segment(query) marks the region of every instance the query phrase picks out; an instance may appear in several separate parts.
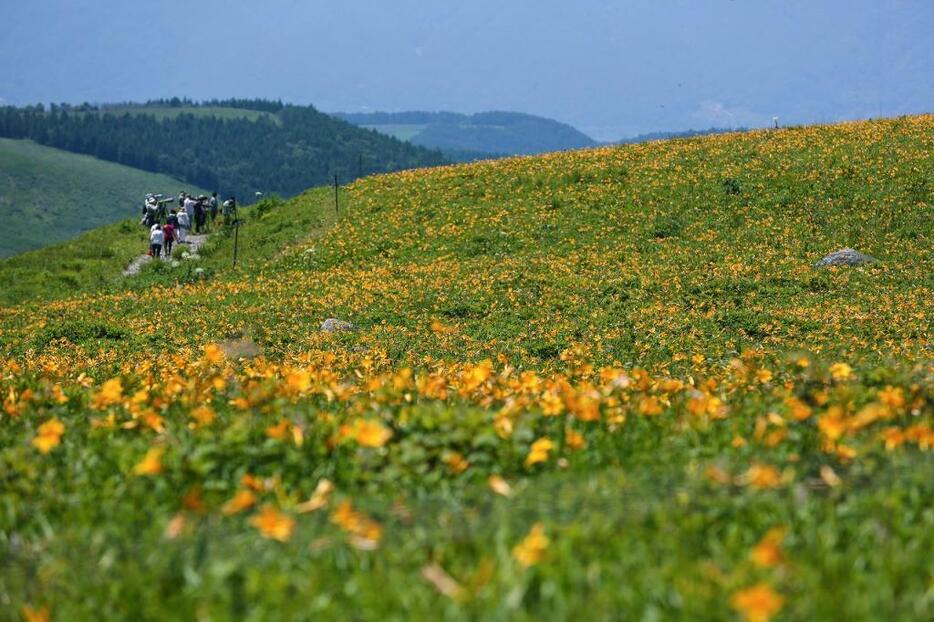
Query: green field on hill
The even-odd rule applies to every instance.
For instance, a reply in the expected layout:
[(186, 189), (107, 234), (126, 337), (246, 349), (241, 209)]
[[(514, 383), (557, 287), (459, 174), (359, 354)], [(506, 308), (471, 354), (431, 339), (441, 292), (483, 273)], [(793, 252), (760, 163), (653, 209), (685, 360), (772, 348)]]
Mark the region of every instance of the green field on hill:
[[(373, 619), (921, 620), (933, 617), (934, 483), (934, 189), (934, 115), (721, 135), (408, 171), (364, 178), (342, 190), (339, 213), (328, 188), (252, 206), (238, 235), (243, 262), (232, 268), (232, 231), (215, 232), (197, 260), (150, 264), (135, 278), (119, 279), (120, 257), (99, 264), (104, 283), (78, 282), (70, 290), (41, 283), (0, 305), (0, 611), (48, 611), (53, 619)], [(877, 259), (859, 267), (815, 267), (825, 253), (851, 246)], [(50, 280), (66, 267), (49, 265)]]
[[(137, 215), (146, 192), (160, 192), (175, 196), (181, 189), (201, 193), (205, 191), (166, 176), (151, 173), (40, 145), (24, 140), (0, 139), (0, 217), (4, 222), (0, 238), (0, 258), (67, 239), (89, 230)], [(81, 253), (93, 253), (95, 249), (84, 249)]]
[(211, 117), (228, 120), (239, 119), (254, 121), (261, 119), (266, 119), (278, 125), (282, 124), (278, 117), (271, 112), (221, 106), (200, 105), (194, 106), (122, 105), (105, 106), (90, 113), (93, 114), (110, 114), (119, 116), (124, 114), (137, 115), (147, 115), (160, 119), (172, 119), (184, 114), (207, 118)]

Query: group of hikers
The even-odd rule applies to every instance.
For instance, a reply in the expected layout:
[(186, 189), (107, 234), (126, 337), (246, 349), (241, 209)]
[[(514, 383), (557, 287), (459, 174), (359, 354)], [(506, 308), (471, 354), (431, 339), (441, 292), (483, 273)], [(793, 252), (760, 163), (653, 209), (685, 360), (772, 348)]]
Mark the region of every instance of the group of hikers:
[[(166, 258), (170, 257), (174, 243), (188, 244), (188, 237), (194, 229), (195, 234), (205, 233), (209, 226), (215, 226), (220, 210), (216, 191), (209, 197), (203, 195), (195, 197), (182, 192), (177, 196), (178, 208), (169, 209), (168, 205), (177, 200), (173, 197), (165, 198), (160, 194), (148, 194), (143, 205), (141, 225), (148, 227), (150, 232), (150, 246), (149, 255), (158, 258), (164, 254)], [(223, 224), (230, 225), (236, 221), (236, 200), (231, 197), (222, 204)]]

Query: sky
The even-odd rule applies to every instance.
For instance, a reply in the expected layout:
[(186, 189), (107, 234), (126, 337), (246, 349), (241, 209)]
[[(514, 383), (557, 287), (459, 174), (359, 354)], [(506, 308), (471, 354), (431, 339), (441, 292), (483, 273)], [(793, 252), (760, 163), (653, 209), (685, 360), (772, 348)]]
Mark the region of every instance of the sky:
[(778, 115), (782, 124), (823, 122), (934, 111), (934, 0), (261, 0), (0, 0), (0, 104), (137, 101), (172, 96), (195, 98), (261, 97), (314, 106), (328, 112), (447, 110), (469, 113), (490, 110), (511, 110), (547, 116), (571, 124), (599, 140), (613, 140), (646, 132), (767, 125)]

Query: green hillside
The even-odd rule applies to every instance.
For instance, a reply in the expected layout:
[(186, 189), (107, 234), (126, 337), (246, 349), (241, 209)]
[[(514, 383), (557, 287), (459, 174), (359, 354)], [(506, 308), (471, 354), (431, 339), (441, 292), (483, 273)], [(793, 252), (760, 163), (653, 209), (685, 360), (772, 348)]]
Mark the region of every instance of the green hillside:
[[(138, 277), (75, 285), (0, 307), (0, 613), (47, 611), (53, 619), (206, 619), (515, 620), (580, 619), (719, 620), (932, 620), (930, 551), (934, 550), (934, 351), (934, 193), (926, 175), (934, 168), (934, 115), (750, 132), (516, 158), (366, 177), (341, 191), (339, 212), (328, 187), (252, 206), (239, 233), (243, 262), (233, 268), (231, 232), (214, 234), (198, 260), (149, 264)], [(826, 253), (851, 246), (877, 259), (862, 266), (816, 267)], [(66, 268), (49, 263), (49, 279)]]
[(4, 224), (0, 231), (0, 257), (40, 247), (72, 237), (82, 232), (137, 215), (145, 194), (149, 192), (160, 192), (173, 195), (182, 189), (200, 193), (205, 191), (164, 175), (155, 174), (97, 159), (35, 144), (31, 141), (0, 139), (0, 216)]

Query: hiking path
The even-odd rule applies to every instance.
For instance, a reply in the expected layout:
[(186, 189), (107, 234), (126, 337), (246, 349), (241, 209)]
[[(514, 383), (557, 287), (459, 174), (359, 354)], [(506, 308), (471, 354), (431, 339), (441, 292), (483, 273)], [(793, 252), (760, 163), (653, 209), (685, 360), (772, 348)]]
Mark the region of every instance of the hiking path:
[[(197, 254), (208, 238), (208, 234), (201, 234), (199, 235), (189, 235), (187, 239), (189, 244), (176, 244), (176, 247), (184, 248), (191, 254)], [(154, 259), (147, 254), (142, 254), (132, 261), (123, 272), (123, 276), (133, 276), (138, 274), (141, 270), (143, 266)], [(164, 256), (159, 260), (164, 261), (170, 261), (170, 258)]]

